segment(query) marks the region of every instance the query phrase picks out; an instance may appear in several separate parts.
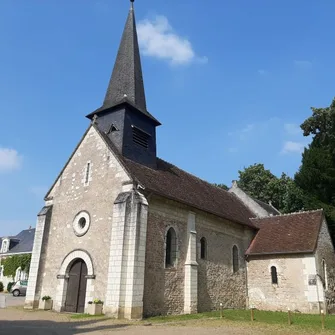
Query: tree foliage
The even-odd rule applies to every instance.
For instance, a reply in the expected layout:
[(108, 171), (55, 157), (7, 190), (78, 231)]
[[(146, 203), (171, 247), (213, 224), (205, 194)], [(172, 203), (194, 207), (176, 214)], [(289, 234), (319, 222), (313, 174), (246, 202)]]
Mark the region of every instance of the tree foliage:
[(302, 164), (295, 176), (295, 183), (310, 196), (306, 204), (309, 209), (324, 208), (326, 214), (327, 220), (334, 241), (335, 239), (335, 98), (329, 107), (323, 108), (316, 108), (312, 107), (312, 116), (306, 119), (301, 126), (304, 136), (313, 136), (311, 144), (304, 151), (302, 158)]
[(221, 183), (221, 184), (214, 183), (213, 185), (217, 187), (221, 188), (225, 190), (229, 190), (229, 187), (226, 185)]
[(248, 167), (243, 170), (239, 171), (239, 175), (238, 186), (252, 197), (267, 203), (270, 201), (278, 210), (284, 213), (287, 213), (300, 210), (304, 207), (305, 196), (303, 191), (297, 187), (293, 179), (283, 173), (280, 178), (271, 173), (271, 171), (266, 169), (263, 164), (255, 164)]
[(19, 268), (27, 273), (28, 273), (30, 266), (31, 258), (31, 254), (27, 254), (23, 255), (15, 255), (7, 257), (1, 261), (4, 268), (3, 271), (4, 276), (14, 278), (16, 274), (16, 270)]

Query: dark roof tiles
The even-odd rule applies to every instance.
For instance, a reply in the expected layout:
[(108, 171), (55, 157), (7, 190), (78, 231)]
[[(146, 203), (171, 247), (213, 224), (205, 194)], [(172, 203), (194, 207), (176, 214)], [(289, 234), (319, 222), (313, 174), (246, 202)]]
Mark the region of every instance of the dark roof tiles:
[(235, 195), (213, 185), (190, 174), (163, 160), (157, 158), (157, 169), (152, 169), (125, 158), (124, 159), (127, 168), (134, 177), (147, 189), (155, 193), (166, 197), (189, 205), (193, 207), (248, 226), (253, 227), (249, 219), (253, 214)]
[[(15, 253), (17, 254), (25, 252), (31, 252), (33, 248), (34, 239), (35, 233), (35, 229), (28, 229), (22, 231), (17, 235), (13, 237), (10, 237), (10, 239), (13, 239), (19, 242), (17, 243), (16, 243), (9, 249), (7, 253), (10, 254)], [(1, 240), (4, 238), (2, 236)]]
[(260, 229), (257, 234), (246, 253), (248, 255), (284, 254), (297, 253), (312, 253), (315, 249), (323, 217), (323, 210), (317, 210), (313, 211), (301, 212), (256, 219), (250, 219)]
[(175, 200), (193, 207), (229, 220), (257, 229), (250, 220), (254, 215), (235, 195), (211, 184), (182, 170), (175, 166), (161, 159), (157, 158), (157, 165), (156, 169), (145, 166), (135, 162), (122, 156), (115, 147), (113, 143), (106, 134), (101, 131), (96, 125), (92, 125), (101, 136), (131, 177), (146, 189), (164, 197)]

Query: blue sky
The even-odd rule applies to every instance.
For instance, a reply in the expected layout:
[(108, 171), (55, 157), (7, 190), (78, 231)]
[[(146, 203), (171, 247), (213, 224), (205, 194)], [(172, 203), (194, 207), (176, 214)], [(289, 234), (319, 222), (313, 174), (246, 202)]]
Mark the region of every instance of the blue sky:
[[(283, 171), (292, 176), (300, 165), (302, 148), (309, 141), (300, 134), (299, 125), (311, 114), (310, 107), (328, 106), (334, 96), (335, 78), (333, 74), (335, 54), (333, 20), (335, 1), (293, 0), (272, 1), (264, 0), (205, 1), (183, 0), (137, 0), (135, 4), (141, 48), (148, 110), (164, 124), (158, 130), (158, 156), (210, 182), (222, 182), (230, 185), (232, 180), (237, 178), (239, 169), (260, 162), (278, 176)], [(43, 205), (43, 196), (54, 180), (90, 122), (84, 116), (101, 106), (113, 65), (129, 6), (128, 0), (29, 0), (1, 0), (0, 5), (0, 106), (1, 116), (0, 149), (0, 235), (15, 234), (30, 225), (35, 226), (36, 214)]]

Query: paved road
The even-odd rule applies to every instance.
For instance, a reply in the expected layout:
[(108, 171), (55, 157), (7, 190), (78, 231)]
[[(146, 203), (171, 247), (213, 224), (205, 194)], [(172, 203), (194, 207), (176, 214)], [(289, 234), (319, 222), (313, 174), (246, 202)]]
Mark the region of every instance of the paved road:
[(8, 294), (0, 293), (0, 297), (5, 297), (6, 301), (6, 307), (23, 306), (25, 301), (25, 297), (23, 296), (15, 297), (11, 294)]

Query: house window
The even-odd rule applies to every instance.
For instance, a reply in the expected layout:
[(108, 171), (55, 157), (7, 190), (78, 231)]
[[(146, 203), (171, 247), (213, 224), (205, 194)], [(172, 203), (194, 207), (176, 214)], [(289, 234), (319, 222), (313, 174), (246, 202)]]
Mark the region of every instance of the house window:
[(274, 266), (272, 266), (271, 269), (271, 274), (272, 284), (278, 284), (277, 268)]
[(134, 126), (132, 126), (132, 128), (133, 142), (144, 148), (148, 149), (149, 143), (149, 139), (150, 135), (149, 134)]
[(2, 246), (1, 250), (4, 254), (5, 253), (8, 251), (9, 246), (9, 242), (7, 239), (2, 241)]
[(86, 166), (85, 177), (85, 184), (86, 186), (89, 182), (90, 171), (91, 167), (91, 163), (89, 161)]
[(167, 233), (166, 236), (166, 251), (165, 264), (166, 268), (170, 267), (174, 267), (176, 265), (177, 255), (177, 239), (175, 231), (173, 228), (170, 228)]
[(15, 281), (17, 281), (21, 280), (21, 276), (22, 272), (20, 266), (16, 271)]
[(200, 258), (202, 259), (206, 259), (207, 253), (207, 247), (206, 238), (204, 237), (203, 236), (200, 240)]
[(239, 269), (239, 260), (238, 249), (236, 245), (234, 245), (233, 248), (232, 253), (233, 251), (233, 272), (236, 273)]

